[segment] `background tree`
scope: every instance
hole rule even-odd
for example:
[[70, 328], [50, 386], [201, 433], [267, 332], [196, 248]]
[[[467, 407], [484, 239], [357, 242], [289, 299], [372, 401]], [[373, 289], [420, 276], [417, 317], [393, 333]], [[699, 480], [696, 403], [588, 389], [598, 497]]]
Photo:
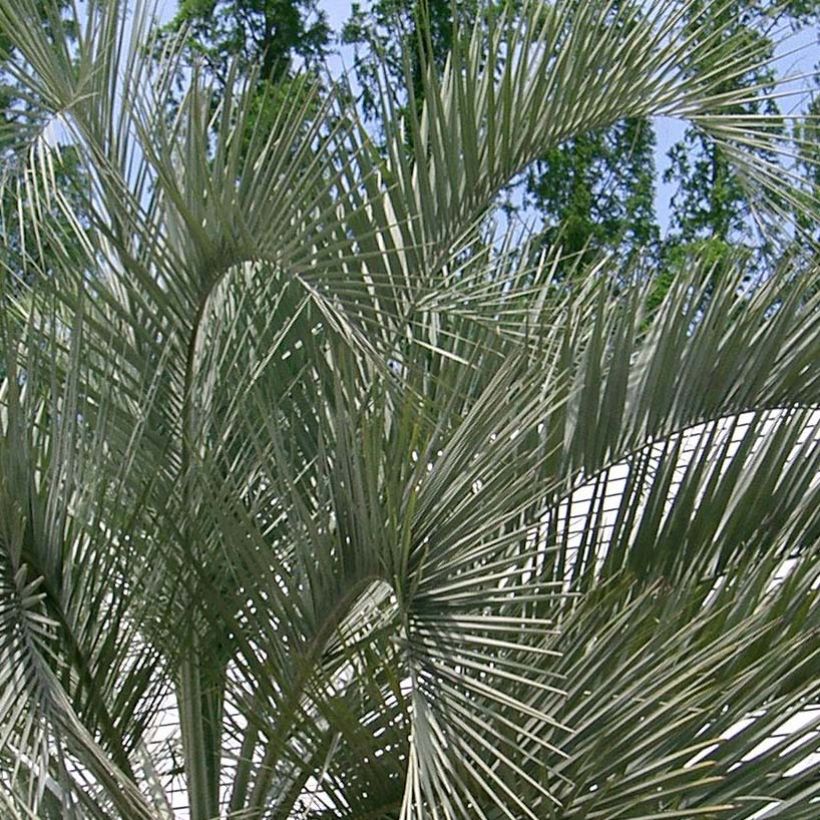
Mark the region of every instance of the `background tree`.
[[241, 73], [257, 68], [260, 81], [277, 83], [293, 76], [293, 72], [323, 65], [330, 37], [325, 15], [316, 0], [201, 0], [182, 0], [173, 19], [165, 29], [170, 33], [185, 30], [187, 38], [186, 59], [199, 61], [220, 84], [225, 84], [231, 65]]
[[[759, 245], [762, 237], [755, 238], [756, 227], [752, 218], [754, 193], [732, 169], [720, 147], [711, 143], [698, 131], [690, 127], [670, 152], [671, 163], [664, 175], [665, 181], [675, 183], [677, 189], [672, 198], [671, 242], [687, 244], [700, 240], [714, 240], [725, 243], [730, 236], [743, 237], [745, 242]], [[732, 41], [736, 49], [753, 49], [773, 60], [776, 51], [772, 35], [779, 27], [804, 25], [818, 18], [820, 4], [812, 0], [784, 3], [753, 3], [738, 0], [709, 11], [705, 6], [693, 8], [691, 25], [697, 26], [701, 36], [714, 36], [714, 27], [720, 27], [720, 36]], [[759, 89], [758, 95], [747, 103], [746, 112], [751, 118], [763, 113], [773, 115], [780, 113], [779, 101], [773, 94], [776, 77], [774, 64], [764, 63], [745, 74], [725, 77], [725, 89], [744, 86]], [[786, 136], [784, 126], [779, 126], [781, 133]]]
[[[810, 202], [820, 189], [820, 128], [818, 128], [817, 119], [820, 114], [820, 95], [817, 91], [817, 82], [811, 101], [807, 107], [805, 118], [796, 124], [795, 132], [803, 191], [802, 199]], [[812, 224], [811, 215], [811, 206], [805, 206], [800, 200], [796, 210], [797, 221], [801, 229], [808, 232], [813, 239], [817, 240], [816, 227]]]
[[529, 174], [526, 183], [527, 204], [538, 212], [544, 223], [544, 239], [549, 245], [560, 240], [569, 252], [595, 254], [603, 249], [619, 251], [627, 256], [639, 249], [644, 253], [657, 253], [660, 234], [655, 212], [655, 137], [650, 123], [639, 120], [627, 120], [606, 130], [587, 133], [559, 146], [536, 162]]
[[[730, 234], [744, 237], [747, 243], [760, 243], [752, 214], [754, 192], [739, 179], [719, 147], [696, 128], [690, 126], [669, 152], [670, 164], [663, 174], [663, 182], [674, 184], [669, 216], [670, 228], [662, 243], [655, 202], [659, 179], [655, 161], [656, 139], [651, 122], [626, 121], [568, 140], [537, 161], [519, 184], [519, 194], [506, 200], [506, 208], [539, 216], [548, 245], [560, 236], [567, 248], [577, 252], [586, 249], [589, 260], [602, 250], [670, 255], [671, 260], [682, 258], [693, 245], [707, 241], [712, 253], [719, 253]], [[342, 33], [342, 41], [356, 46], [354, 69], [363, 91], [363, 108], [368, 115], [377, 116], [372, 97], [379, 84], [376, 74], [380, 54], [385, 59], [393, 88], [402, 88], [404, 67], [397, 60], [402, 44], [417, 42], [417, 19], [429, 19], [431, 62], [441, 72], [453, 32], [452, 3], [448, 0], [382, 0], [353, 4], [353, 12]], [[689, 26], [703, 38], [717, 36], [762, 56], [748, 74], [724, 78], [726, 91], [743, 87], [757, 89], [745, 104], [747, 115], [779, 112], [778, 100], [770, 96], [776, 76], [772, 62], [776, 30], [806, 25], [818, 19], [820, 5], [814, 0], [757, 3], [735, 0], [717, 7], [707, 2], [688, 6]], [[413, 64], [413, 88], [417, 98], [419, 60]], [[613, 3], [610, 13], [614, 24], [618, 24], [619, 3]], [[466, 20], [474, 16], [474, 10], [460, 4]]]
[[376, 120], [384, 114], [379, 89], [391, 90], [396, 96], [395, 104], [400, 107], [408, 102], [402, 89], [411, 89], [413, 97], [419, 106], [423, 103], [425, 70], [430, 68], [440, 73], [452, 48], [455, 25], [463, 25], [469, 30], [481, 8], [486, 11], [513, 8], [516, 4], [507, 0], [489, 4], [480, 4], [474, 0], [454, 5], [448, 0], [377, 0], [367, 3], [351, 2], [351, 13], [341, 32], [340, 43], [354, 47], [353, 71], [361, 91], [361, 104], [366, 117]]
[[[248, 129], [272, 130], [277, 128], [285, 101], [305, 92], [323, 66], [332, 36], [324, 13], [316, 0], [182, 0], [173, 19], [165, 26], [157, 44], [158, 52], [181, 35], [185, 38], [180, 51], [180, 70], [189, 71], [194, 68], [222, 88], [235, 81], [252, 81], [256, 93], [252, 102], [253, 115], [248, 122]], [[306, 106], [311, 95], [305, 94], [302, 101]], [[305, 109], [304, 118], [309, 119], [312, 111]], [[181, 88], [186, 82], [180, 75]]]

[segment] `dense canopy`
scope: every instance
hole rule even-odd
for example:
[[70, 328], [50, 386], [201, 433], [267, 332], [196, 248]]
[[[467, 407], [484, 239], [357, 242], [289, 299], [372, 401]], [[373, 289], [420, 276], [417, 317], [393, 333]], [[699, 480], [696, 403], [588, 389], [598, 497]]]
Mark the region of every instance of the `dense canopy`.
[[[768, 59], [760, 44], [696, 24], [703, 0], [487, 3], [473, 25], [454, 30], [443, 68], [407, 57], [409, 105], [396, 109], [384, 87], [376, 93], [384, 130], [374, 137], [347, 87], [303, 73], [280, 85], [259, 82], [261, 68], [232, 62], [219, 78], [188, 64], [186, 35], [154, 34], [149, 6], [99, 0], [70, 13], [36, 0], [0, 0], [0, 22], [21, 107], [6, 127], [0, 400], [0, 815], [11, 818], [243, 818], [421, 819], [816, 818], [818, 811], [820, 495], [820, 304], [815, 193], [804, 185], [779, 119], [749, 109], [760, 90], [725, 83]], [[668, 269], [655, 256], [575, 252], [557, 237], [526, 236], [494, 219], [499, 194], [539, 158], [592, 130], [660, 115], [684, 118], [727, 159], [767, 241], [759, 259], [743, 249], [684, 254]], [[260, 116], [260, 94], [277, 95], [272, 116]], [[78, 172], [57, 173], [69, 152]]]

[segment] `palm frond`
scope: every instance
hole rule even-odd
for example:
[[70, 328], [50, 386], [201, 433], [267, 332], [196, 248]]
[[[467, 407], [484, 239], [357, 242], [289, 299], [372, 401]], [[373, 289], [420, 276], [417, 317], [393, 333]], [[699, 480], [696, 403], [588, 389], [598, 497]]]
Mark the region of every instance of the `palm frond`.
[[777, 135], [742, 114], [749, 90], [724, 93], [720, 79], [764, 57], [726, 42], [721, 29], [685, 34], [682, 21], [696, 3], [524, 3], [518, 10], [484, 18], [456, 44], [444, 74], [424, 73], [424, 102], [388, 128], [383, 157], [343, 93], [306, 82], [266, 132], [252, 126], [255, 83], [234, 71], [221, 96], [196, 71], [173, 113], [159, 105], [180, 68], [176, 43], [154, 63], [145, 8], [92, 3], [75, 47], [39, 25], [31, 0], [4, 0], [0, 21], [19, 51], [16, 76], [44, 117], [60, 117], [91, 181], [81, 206], [56, 183], [57, 145], [22, 132], [17, 221], [26, 276], [1, 292], [4, 378], [0, 395], [0, 796], [19, 816], [169, 817], [185, 803], [192, 817], [555, 818], [812, 816], [820, 784], [806, 765], [816, 750], [817, 676], [818, 312], [815, 265], [792, 257], [764, 281], [751, 280], [745, 258], [688, 260], [658, 307], [642, 269], [614, 270], [611, 258], [585, 267], [562, 252], [489, 239], [485, 219], [495, 196], [533, 159], [562, 140], [628, 116], [685, 115], [710, 132], [778, 209], [794, 195], [787, 175], [779, 173]]

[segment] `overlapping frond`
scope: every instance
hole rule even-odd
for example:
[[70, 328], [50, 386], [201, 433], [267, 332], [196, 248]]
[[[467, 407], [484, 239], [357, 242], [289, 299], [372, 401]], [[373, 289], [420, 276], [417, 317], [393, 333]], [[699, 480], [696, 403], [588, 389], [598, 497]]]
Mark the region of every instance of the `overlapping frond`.
[[720, 93], [720, 78], [758, 58], [723, 41], [721, 30], [699, 38], [682, 33], [688, 3], [534, 3], [480, 22], [459, 40], [443, 74], [425, 73], [424, 102], [388, 129], [386, 156], [371, 141], [344, 93], [305, 82], [266, 131], [254, 126], [255, 78], [232, 76], [221, 99], [196, 71], [173, 111], [162, 103], [180, 69], [173, 42], [156, 63], [144, 8], [92, 3], [75, 46], [37, 25], [33, 2], [4, 0], [0, 20], [18, 49], [18, 78], [42, 113], [59, 119], [90, 180], [81, 207], [55, 181], [56, 144], [40, 135], [21, 150], [20, 254], [25, 270], [6, 270], [0, 404], [0, 797], [23, 817], [168, 817], [184, 803], [193, 817], [504, 818], [812, 816], [820, 785], [806, 766], [816, 748], [818, 688], [816, 669], [820, 347], [815, 265], [791, 258], [763, 281], [749, 281], [743, 259], [688, 260], [657, 307], [644, 269], [611, 271], [611, 259], [583, 268], [557, 248], [511, 247], [490, 239], [483, 220], [497, 193], [535, 157], [568, 137], [626, 116], [687, 115], [719, 140], [775, 204], [791, 197], [788, 176], [777, 172], [775, 132], [746, 128], [743, 91]]

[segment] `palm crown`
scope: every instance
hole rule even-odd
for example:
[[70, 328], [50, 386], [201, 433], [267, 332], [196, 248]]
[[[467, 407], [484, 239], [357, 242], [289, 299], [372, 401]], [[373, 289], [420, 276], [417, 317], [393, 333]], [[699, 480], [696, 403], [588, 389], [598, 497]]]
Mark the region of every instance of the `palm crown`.
[[699, 124], [737, 165], [776, 248], [791, 241], [790, 213], [814, 220], [813, 199], [793, 187], [772, 121], [744, 116], [745, 91], [725, 92], [723, 80], [758, 58], [712, 31], [681, 34], [685, 3], [526, 2], [457, 36], [446, 70], [424, 75], [424, 104], [392, 117], [385, 94], [386, 148], [371, 141], [344, 89], [306, 85], [259, 126], [253, 78], [232, 76], [219, 99], [195, 72], [174, 115], [162, 104], [179, 74], [175, 44], [148, 50], [149, 9], [92, 2], [72, 44], [27, 0], [3, 0], [0, 21], [18, 50], [18, 77], [43, 116], [59, 120], [88, 177], [81, 204], [53, 181], [60, 143], [20, 126], [19, 212], [3, 218], [23, 230], [27, 286], [7, 277], [1, 326], [6, 374], [0, 395], [0, 794], [3, 816], [89, 818], [570, 818], [817, 817], [820, 782], [811, 768], [819, 724], [817, 404], [820, 399], [820, 313], [812, 248], [783, 252], [763, 279], [749, 280], [746, 259], [690, 258], [656, 305], [653, 273], [604, 258], [582, 268], [560, 250], [489, 236], [486, 217], [498, 192], [542, 152], [569, 137], [627, 116], [678, 115]]

